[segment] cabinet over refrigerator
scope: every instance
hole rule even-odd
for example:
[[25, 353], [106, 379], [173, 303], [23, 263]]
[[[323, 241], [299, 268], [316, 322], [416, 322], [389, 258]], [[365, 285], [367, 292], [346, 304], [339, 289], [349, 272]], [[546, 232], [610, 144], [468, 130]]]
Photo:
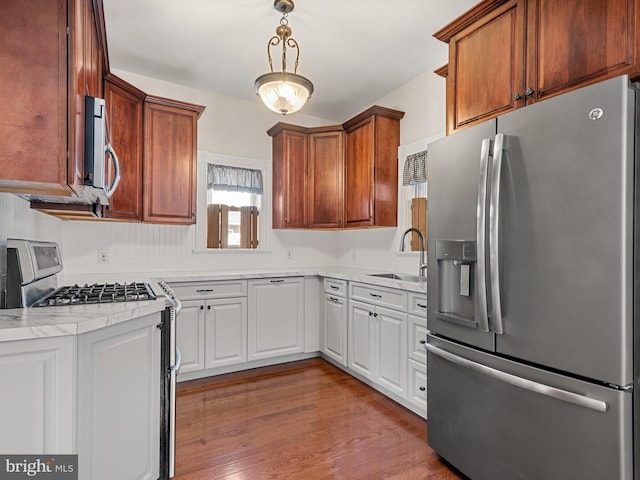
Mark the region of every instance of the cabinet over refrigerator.
[[639, 220], [637, 157], [637, 88], [623, 75], [509, 113], [441, 139], [429, 146], [428, 337], [428, 442], [441, 455], [473, 480], [517, 479], [640, 479], [639, 444], [638, 349], [635, 324], [638, 295], [633, 285], [638, 273], [638, 236], [633, 227]]

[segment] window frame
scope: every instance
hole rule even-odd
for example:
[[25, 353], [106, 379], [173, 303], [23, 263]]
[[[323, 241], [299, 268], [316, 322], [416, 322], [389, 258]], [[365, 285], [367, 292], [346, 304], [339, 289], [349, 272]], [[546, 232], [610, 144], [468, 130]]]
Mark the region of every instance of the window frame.
[[[268, 251], [268, 243], [267, 226], [271, 226], [271, 181], [272, 177], [271, 164], [269, 160], [247, 158], [203, 151], [198, 151], [197, 168], [197, 207], [195, 237], [195, 252], [223, 253], [264, 253]], [[222, 164], [237, 167], [261, 170], [263, 177], [263, 192], [261, 200], [261, 207], [259, 211], [260, 219], [258, 223], [258, 248], [207, 248], [207, 167], [208, 163]]]

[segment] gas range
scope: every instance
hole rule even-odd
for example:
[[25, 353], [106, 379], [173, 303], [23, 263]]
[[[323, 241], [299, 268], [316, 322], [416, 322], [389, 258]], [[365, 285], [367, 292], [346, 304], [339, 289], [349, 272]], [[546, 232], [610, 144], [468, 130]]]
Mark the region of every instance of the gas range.
[[33, 307], [59, 306], [93, 304], [125, 302], [133, 301], [152, 300], [156, 299], [156, 295], [147, 282], [132, 282], [130, 283], [97, 283], [90, 285], [86, 284], [82, 286], [76, 285], [61, 287], [31, 305]]
[[0, 308], [42, 307], [84, 305], [148, 300], [154, 300], [158, 297], [147, 282], [118, 283], [101, 283], [58, 287], [58, 275], [62, 270], [62, 260], [57, 243], [19, 239], [7, 239], [7, 278], [4, 299]]

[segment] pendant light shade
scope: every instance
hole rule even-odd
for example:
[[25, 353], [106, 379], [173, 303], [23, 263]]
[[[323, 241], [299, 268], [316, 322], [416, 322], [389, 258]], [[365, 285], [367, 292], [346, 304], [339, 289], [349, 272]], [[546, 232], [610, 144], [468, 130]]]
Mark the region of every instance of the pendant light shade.
[[[271, 72], [259, 76], [255, 82], [255, 90], [266, 106], [272, 111], [285, 115], [296, 112], [301, 109], [312, 95], [314, 88], [312, 82], [306, 78], [297, 74], [297, 68], [299, 61], [299, 45], [291, 36], [292, 31], [288, 24], [287, 16], [294, 8], [293, 0], [275, 0], [273, 7], [283, 15], [280, 21], [280, 25], [276, 28], [276, 35], [270, 38], [267, 46], [268, 60]], [[282, 45], [282, 72], [274, 72], [271, 57], [271, 47]], [[286, 72], [286, 52], [287, 46], [296, 50], [294, 73]]]

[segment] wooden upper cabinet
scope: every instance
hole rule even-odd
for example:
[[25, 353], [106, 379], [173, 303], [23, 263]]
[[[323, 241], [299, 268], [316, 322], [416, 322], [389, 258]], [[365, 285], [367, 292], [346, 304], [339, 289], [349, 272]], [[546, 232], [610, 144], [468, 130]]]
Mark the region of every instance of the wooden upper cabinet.
[[399, 120], [404, 116], [403, 112], [382, 107], [374, 106], [341, 125], [308, 128], [284, 123], [275, 124], [267, 133], [273, 138], [273, 228], [337, 228], [383, 226], [393, 226], [397, 225], [398, 163], [397, 150], [399, 146], [400, 134]]
[[374, 211], [373, 199], [374, 191], [374, 161], [375, 139], [375, 117], [369, 117], [349, 129], [346, 135], [346, 155], [345, 224], [348, 227], [373, 226], [374, 222], [373, 215]]
[[341, 128], [337, 130], [308, 134], [308, 184], [307, 189], [308, 211], [308, 228], [340, 228], [344, 226], [343, 218], [344, 204], [344, 161], [343, 132]]
[[306, 180], [308, 137], [305, 128], [286, 124], [278, 123], [267, 132], [273, 137], [272, 146], [273, 179], [272, 200], [272, 225], [273, 229], [296, 228], [304, 228], [306, 224]]
[[527, 53], [527, 76], [526, 85], [535, 91], [528, 102], [547, 98], [591, 83], [622, 74], [628, 74], [634, 78], [640, 71], [640, 31], [636, 26], [640, 25], [640, 0], [529, 0], [527, 14], [528, 22]]
[[[0, 117], [0, 191], [37, 195], [71, 196], [82, 192], [84, 177], [84, 100], [85, 94], [101, 96], [101, 82], [92, 82], [92, 71], [101, 76], [107, 61], [102, 36], [98, 29], [103, 27], [101, 12], [95, 12], [92, 0], [3, 0], [0, 27], [2, 34], [2, 52], [0, 58]], [[101, 9], [101, 2], [96, 2], [97, 8]]]
[[524, 59], [524, 6], [522, 1], [513, 0], [506, 3], [455, 35], [449, 40], [449, 64], [456, 68], [449, 68], [447, 83], [447, 109], [451, 114], [448, 119], [447, 129], [451, 131], [471, 123], [475, 123], [508, 111], [517, 108], [519, 104], [518, 95], [523, 95], [522, 86], [524, 79], [523, 63]]
[[148, 96], [145, 100], [144, 109], [143, 192], [143, 221], [157, 223], [182, 224], [194, 224], [196, 219], [197, 124], [197, 119], [205, 108], [200, 106], [157, 97]]
[[400, 142], [400, 119], [404, 116], [403, 112], [382, 107], [374, 106], [343, 124], [346, 136], [345, 201], [345, 227], [397, 226], [398, 171], [398, 149]]
[[[140, 221], [142, 217], [142, 186], [143, 122], [144, 100], [146, 95], [140, 90], [114, 75], [108, 74], [105, 80], [104, 89], [109, 129], [109, 136], [111, 144], [119, 159], [121, 178], [119, 185], [110, 200], [110, 206], [106, 208], [104, 214], [105, 218], [135, 221]], [[109, 170], [109, 185], [113, 180], [113, 172]]]
[[640, 32], [635, 27], [640, 24], [640, 0], [485, 0], [433, 35], [437, 38], [449, 44], [449, 64], [435, 72], [447, 78], [447, 133], [472, 125], [512, 110], [616, 75], [629, 74], [633, 79], [640, 74]]

